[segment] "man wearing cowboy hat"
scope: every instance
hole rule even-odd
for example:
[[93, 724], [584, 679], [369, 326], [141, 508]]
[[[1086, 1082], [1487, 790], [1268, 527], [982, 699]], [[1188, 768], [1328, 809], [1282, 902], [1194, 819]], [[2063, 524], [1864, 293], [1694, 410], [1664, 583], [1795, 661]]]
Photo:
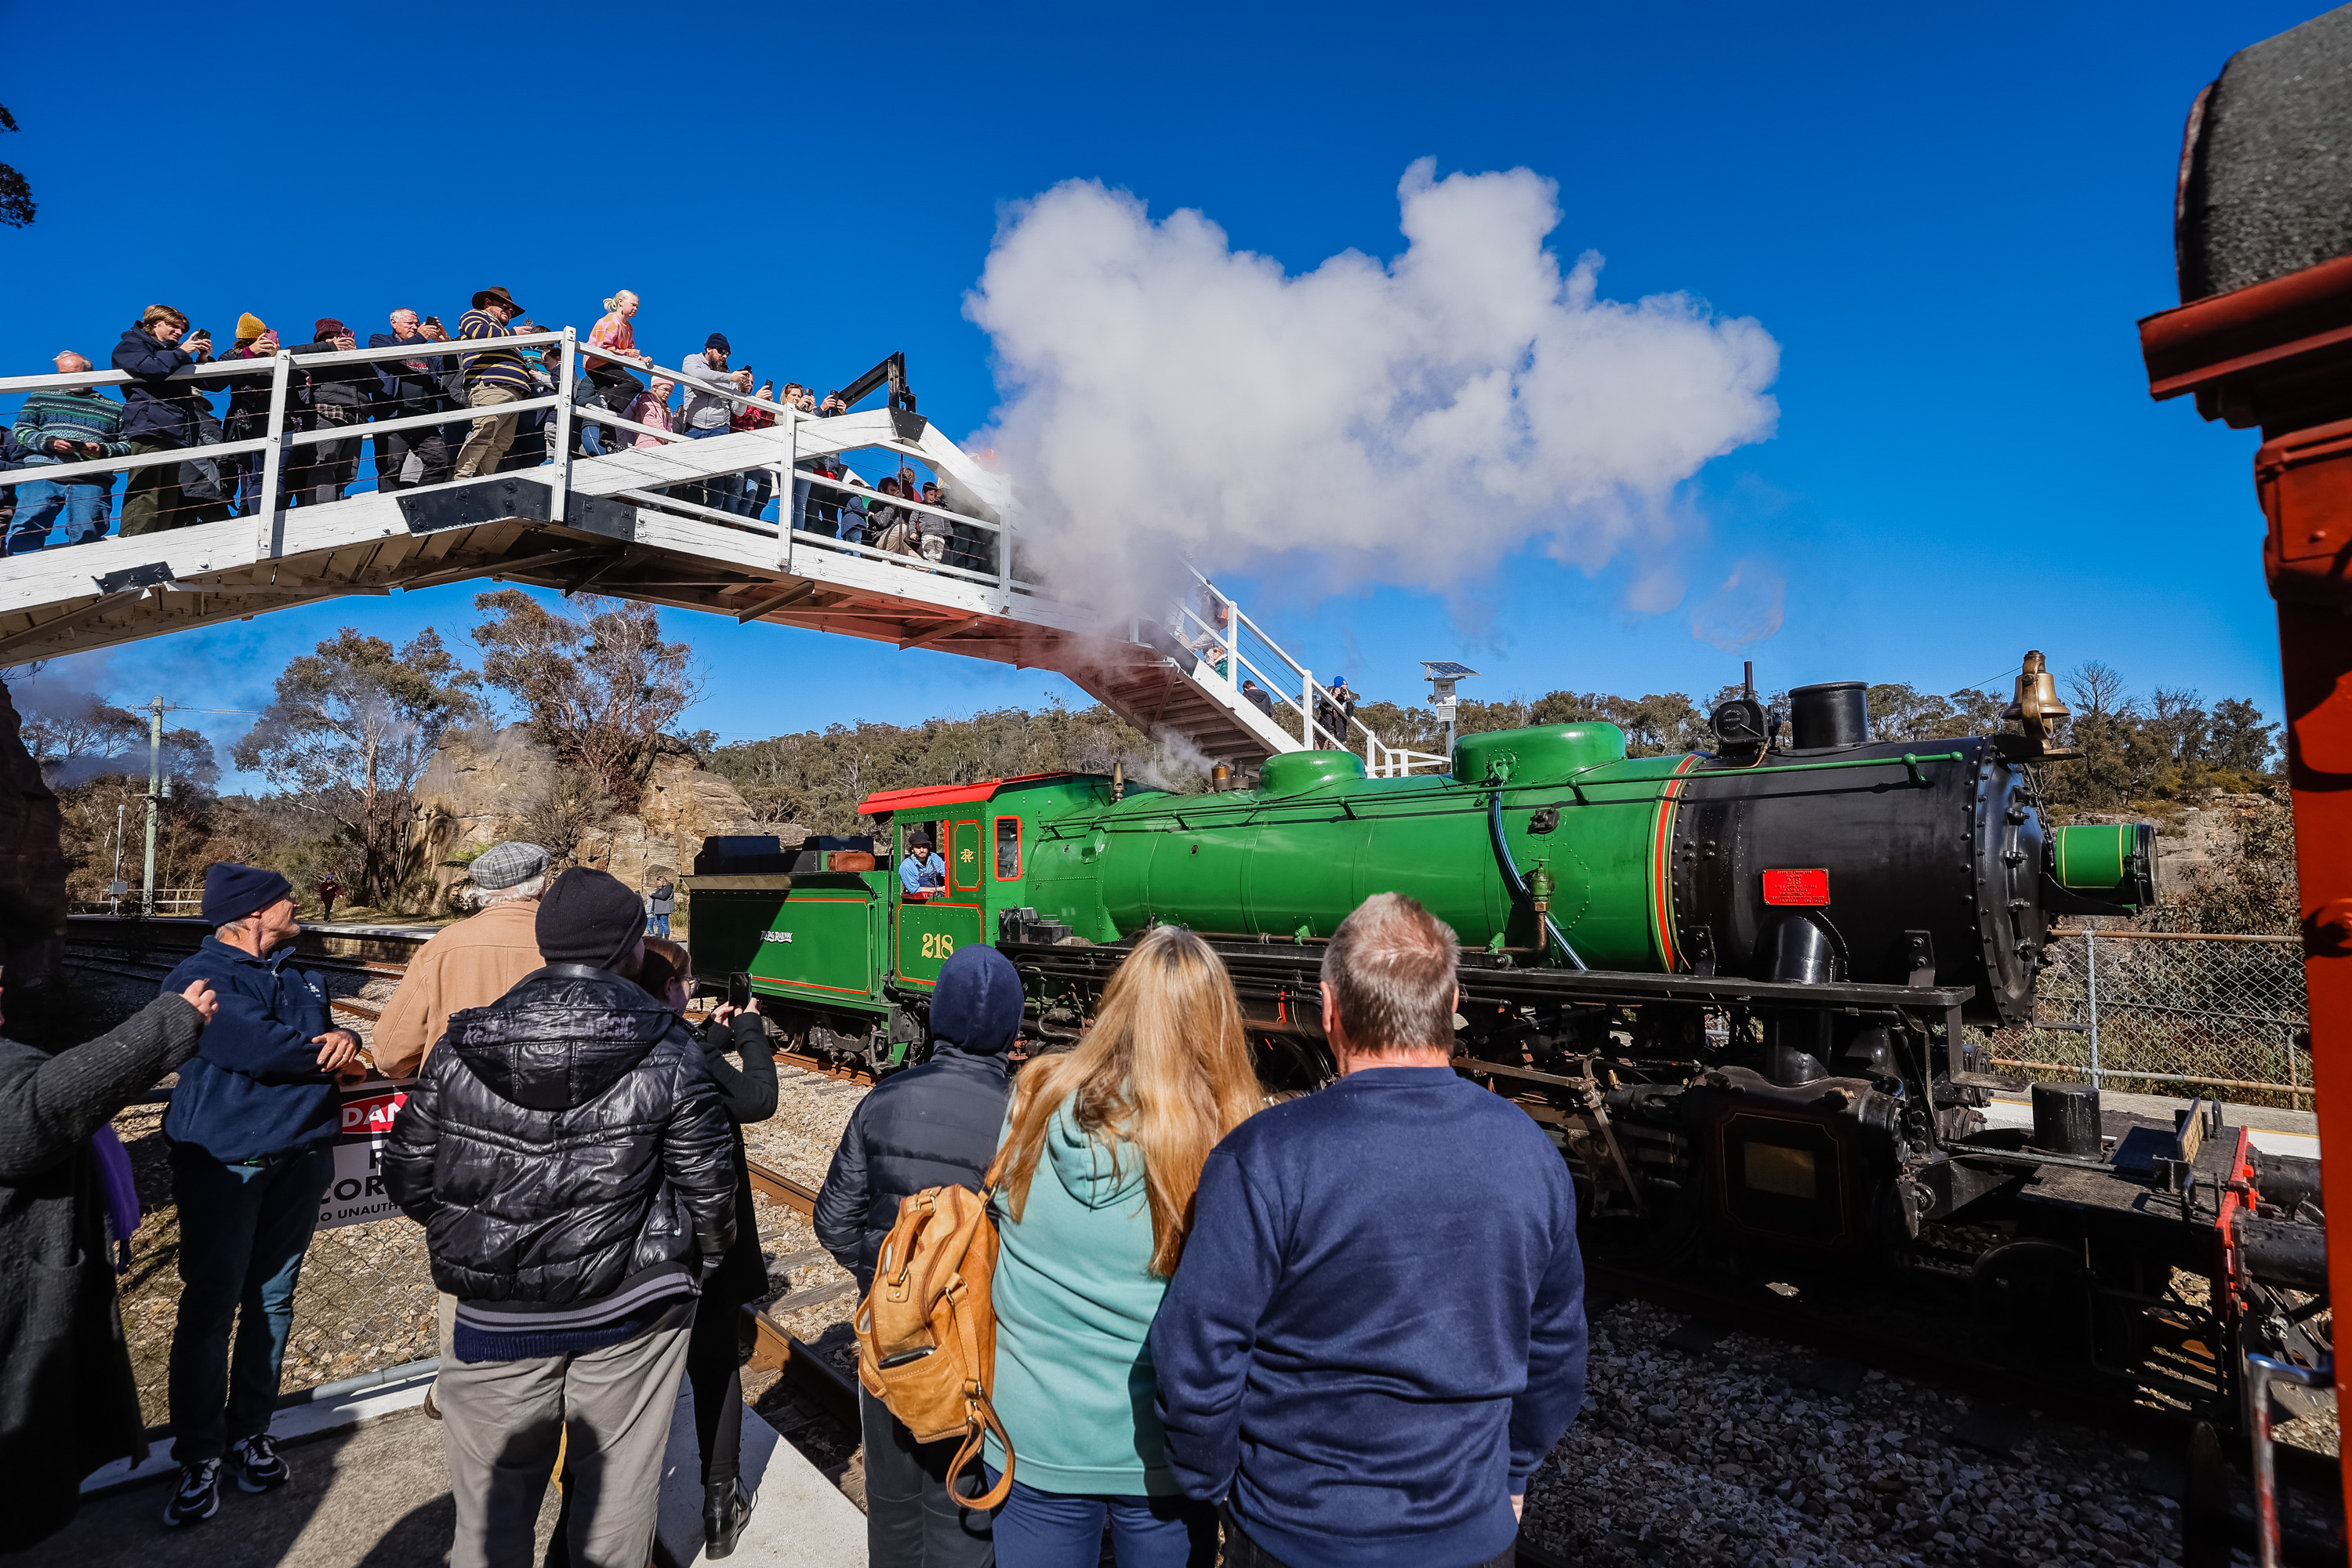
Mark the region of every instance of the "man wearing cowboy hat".
[[[515, 349], [492, 349], [461, 353], [464, 384], [469, 405], [480, 409], [521, 401], [533, 395], [533, 383], [523, 355]], [[518, 416], [511, 412], [478, 417], [461, 450], [454, 479], [462, 480], [496, 470], [514, 438]], [[504, 287], [491, 287], [473, 296], [473, 309], [461, 318], [460, 341], [511, 338], [515, 333], [506, 325], [522, 311]]]

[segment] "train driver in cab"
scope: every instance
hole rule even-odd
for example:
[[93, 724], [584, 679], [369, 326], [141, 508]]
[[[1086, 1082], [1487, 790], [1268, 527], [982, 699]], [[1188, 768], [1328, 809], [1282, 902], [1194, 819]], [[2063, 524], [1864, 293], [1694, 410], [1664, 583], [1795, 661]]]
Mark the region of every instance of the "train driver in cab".
[[919, 899], [927, 898], [929, 891], [945, 888], [944, 862], [931, 854], [929, 839], [919, 833], [910, 837], [908, 853], [899, 863], [898, 872], [906, 895]]

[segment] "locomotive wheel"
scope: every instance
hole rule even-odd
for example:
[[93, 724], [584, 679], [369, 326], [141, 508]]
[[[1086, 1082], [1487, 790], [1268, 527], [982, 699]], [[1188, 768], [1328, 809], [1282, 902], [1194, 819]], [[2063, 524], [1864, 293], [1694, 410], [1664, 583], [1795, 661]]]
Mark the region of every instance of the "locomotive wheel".
[[1997, 1247], [1979, 1258], [1971, 1278], [1971, 1298], [1980, 1321], [1997, 1335], [2014, 1343], [2041, 1347], [2073, 1346], [2087, 1340], [2090, 1277], [2076, 1247], [2031, 1237]]

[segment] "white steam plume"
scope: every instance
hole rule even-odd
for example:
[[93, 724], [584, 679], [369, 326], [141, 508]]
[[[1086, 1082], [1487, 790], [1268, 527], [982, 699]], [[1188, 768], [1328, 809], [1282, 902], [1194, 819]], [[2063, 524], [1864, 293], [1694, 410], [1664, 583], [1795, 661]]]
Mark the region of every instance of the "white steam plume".
[[1409, 167], [1399, 187], [1407, 249], [1388, 265], [1349, 250], [1294, 279], [1270, 258], [1232, 249], [1219, 226], [1190, 209], [1154, 223], [1136, 197], [1090, 182], [1066, 182], [1009, 213], [965, 313], [992, 336], [1003, 403], [980, 442], [998, 448], [1017, 485], [1025, 524], [1052, 539], [1038, 563], [1097, 599], [1172, 581], [1171, 556], [1183, 555], [1211, 573], [1282, 563], [1324, 590], [1385, 581], [1445, 590], [1475, 581], [1533, 540], [1561, 560], [1591, 570], [1629, 544], [1653, 555], [1672, 529], [1670, 493], [1709, 458], [1772, 433], [1778, 345], [1752, 319], [1720, 319], [1684, 293], [1623, 303], [1598, 298], [1599, 257], [1587, 252], [1566, 275], [1543, 241], [1559, 222], [1555, 184], [1525, 169], [1435, 179], [1426, 158]]
[[1750, 561], [1741, 561], [1733, 567], [1725, 581], [1692, 612], [1691, 635], [1726, 652], [1734, 653], [1776, 634], [1783, 620], [1786, 594], [1785, 579], [1770, 568]]

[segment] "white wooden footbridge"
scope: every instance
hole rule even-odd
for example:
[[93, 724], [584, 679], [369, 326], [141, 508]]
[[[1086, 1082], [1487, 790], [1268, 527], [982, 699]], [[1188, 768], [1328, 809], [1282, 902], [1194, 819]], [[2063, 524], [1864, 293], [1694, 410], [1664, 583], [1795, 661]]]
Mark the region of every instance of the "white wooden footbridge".
[[[1360, 751], [1378, 774], [1444, 763], [1385, 745], [1357, 721], [1341, 735], [1316, 722], [1323, 689], [1228, 598], [1202, 580], [1158, 620], [1110, 622], [1086, 603], [1084, 563], [1058, 563], [1033, 582], [1013, 485], [903, 405], [819, 417], [768, 400], [732, 398], [773, 416], [772, 426], [691, 440], [572, 401], [580, 348], [571, 328], [504, 340], [501, 346], [542, 347], [562, 391], [501, 406], [499, 413], [551, 410], [541, 466], [467, 479], [289, 507], [290, 476], [308, 445], [429, 427], [465, 429], [465, 410], [306, 431], [293, 393], [304, 370], [452, 353], [461, 345], [415, 344], [199, 366], [176, 377], [216, 395], [226, 376], [273, 378], [266, 435], [197, 449], [16, 469], [5, 480], [70, 480], [199, 457], [260, 458], [259, 503], [251, 515], [0, 560], [0, 667], [120, 644], [315, 602], [482, 578], [596, 594], [1058, 671], [1147, 734], [1181, 736], [1211, 760], [1252, 766], [1275, 753], [1317, 746]], [[982, 568], [923, 561], [794, 526], [793, 480], [814, 487], [815, 501], [877, 499], [863, 480], [814, 479], [797, 463], [856, 451], [919, 462], [940, 477], [949, 507], [891, 503], [947, 519], [979, 545]], [[780, 500], [776, 523], [679, 498], [678, 488], [747, 471], [767, 473]], [[127, 383], [121, 372], [0, 378], [0, 395]], [[575, 421], [585, 418], [645, 442], [600, 457], [572, 456]], [[638, 372], [677, 380], [677, 372], [623, 358]], [[1244, 699], [1242, 681], [1255, 679], [1265, 704]]]

